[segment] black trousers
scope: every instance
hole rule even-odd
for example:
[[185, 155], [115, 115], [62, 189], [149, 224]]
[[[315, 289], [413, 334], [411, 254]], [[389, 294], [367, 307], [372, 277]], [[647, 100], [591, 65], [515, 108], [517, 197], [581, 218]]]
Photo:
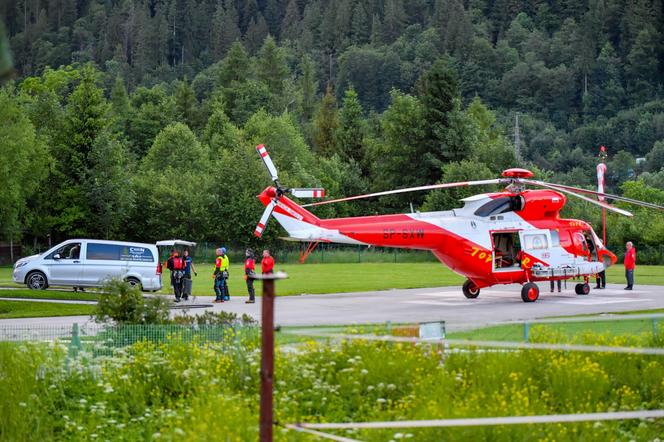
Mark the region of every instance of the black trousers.
[[249, 277], [246, 281], [247, 288], [249, 297], [249, 300], [254, 301], [255, 299], [254, 279], [250, 278]]
[[597, 287], [605, 288], [606, 284], [606, 275], [605, 271], [602, 271], [598, 273], [596, 279], [596, 283]]

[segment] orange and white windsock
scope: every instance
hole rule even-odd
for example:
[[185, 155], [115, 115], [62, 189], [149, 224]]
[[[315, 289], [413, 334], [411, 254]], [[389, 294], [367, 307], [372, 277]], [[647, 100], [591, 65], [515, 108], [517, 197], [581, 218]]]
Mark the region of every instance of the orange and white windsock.
[[[601, 162], [598, 164], [596, 169], [597, 173], [597, 183], [598, 181], [597, 191], [600, 193], [605, 193], [604, 189], [605, 185], [605, 175], [607, 168], [606, 164], [603, 161], [606, 155], [606, 148], [602, 145], [600, 149], [600, 154]], [[604, 196], [598, 196], [598, 201], [603, 201], [605, 200]]]

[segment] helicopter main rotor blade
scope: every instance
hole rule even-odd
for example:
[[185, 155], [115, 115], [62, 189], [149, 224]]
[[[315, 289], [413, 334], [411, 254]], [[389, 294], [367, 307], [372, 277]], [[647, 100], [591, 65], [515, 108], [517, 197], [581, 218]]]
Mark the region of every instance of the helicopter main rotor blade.
[[312, 203], [301, 206], [304, 207], [308, 207], [334, 203], [348, 201], [356, 200], [374, 197], [418, 191], [431, 190], [447, 188], [461, 187], [481, 185], [508, 183], [510, 180], [502, 179], [488, 179], [490, 180], [469, 181], [463, 182], [445, 183], [421, 186], [393, 190], [354, 196]]
[[278, 181], [278, 177], [277, 170], [273, 163], [269, 154], [266, 148], [263, 144], [256, 145], [256, 150], [260, 155], [270, 174], [273, 181]]
[[266, 227], [269, 220], [269, 218], [277, 204], [278, 200], [275, 198], [266, 206], [264, 211], [260, 219], [260, 220], [255, 229], [254, 234], [256, 237], [260, 238], [265, 230]]
[[661, 206], [656, 204], [616, 195], [598, 192], [566, 185], [551, 183], [546, 183], [539, 181], [533, 180], [533, 183], [546, 184], [550, 186], [556, 187], [560, 189], [564, 189], [569, 190], [575, 192], [588, 194], [606, 198], [618, 201], [626, 202], [632, 204], [654, 209], [664, 210], [664, 206]]
[[634, 215], [627, 211], [613, 206], [601, 201], [595, 200], [566, 189], [548, 183], [532, 180], [521, 180], [521, 182], [542, 187], [561, 192], [565, 193], [599, 206], [606, 209], [620, 214], [626, 216], [631, 217]]

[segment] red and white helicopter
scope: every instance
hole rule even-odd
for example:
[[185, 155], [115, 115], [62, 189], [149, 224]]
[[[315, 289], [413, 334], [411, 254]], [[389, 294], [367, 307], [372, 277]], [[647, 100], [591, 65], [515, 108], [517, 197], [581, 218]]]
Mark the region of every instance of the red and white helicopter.
[[[462, 290], [466, 298], [476, 298], [482, 288], [500, 284], [522, 283], [521, 297], [524, 302], [535, 302], [540, 295], [536, 281], [549, 281], [583, 277], [585, 282], [576, 285], [575, 292], [581, 296], [590, 292], [588, 278], [616, 263], [617, 257], [607, 249], [586, 221], [560, 218], [559, 213], [566, 203], [565, 193], [626, 216], [633, 216], [630, 212], [613, 206], [602, 200], [595, 200], [585, 195], [596, 196], [662, 210], [662, 206], [622, 197], [569, 186], [533, 180], [532, 171], [516, 168], [505, 170], [502, 174], [503, 178], [439, 184], [400, 189], [317, 202], [301, 206], [289, 199], [286, 194], [301, 198], [324, 198], [324, 189], [283, 188], [279, 182], [276, 169], [265, 147], [258, 144], [257, 149], [275, 183], [258, 196], [265, 209], [255, 231], [257, 237], [261, 237], [271, 214], [289, 234], [289, 241], [336, 243], [429, 250], [444, 264], [467, 278]], [[465, 203], [462, 208], [445, 211], [327, 219], [318, 218], [303, 207], [409, 192], [458, 187], [504, 184], [504, 191], [475, 195], [461, 200]], [[535, 190], [524, 189], [526, 184], [543, 188]]]

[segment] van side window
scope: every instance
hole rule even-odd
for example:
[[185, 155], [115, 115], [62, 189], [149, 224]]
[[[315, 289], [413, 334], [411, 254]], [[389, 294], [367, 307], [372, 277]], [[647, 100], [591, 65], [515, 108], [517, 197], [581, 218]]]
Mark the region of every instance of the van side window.
[[54, 259], [54, 255], [59, 255], [59, 259], [71, 259], [76, 260], [80, 258], [81, 243], [70, 243], [59, 248], [47, 256], [46, 259]]
[[122, 261], [145, 262], [154, 262], [154, 257], [151, 250], [145, 247], [110, 244], [88, 243], [86, 257], [89, 260], [109, 260]]

